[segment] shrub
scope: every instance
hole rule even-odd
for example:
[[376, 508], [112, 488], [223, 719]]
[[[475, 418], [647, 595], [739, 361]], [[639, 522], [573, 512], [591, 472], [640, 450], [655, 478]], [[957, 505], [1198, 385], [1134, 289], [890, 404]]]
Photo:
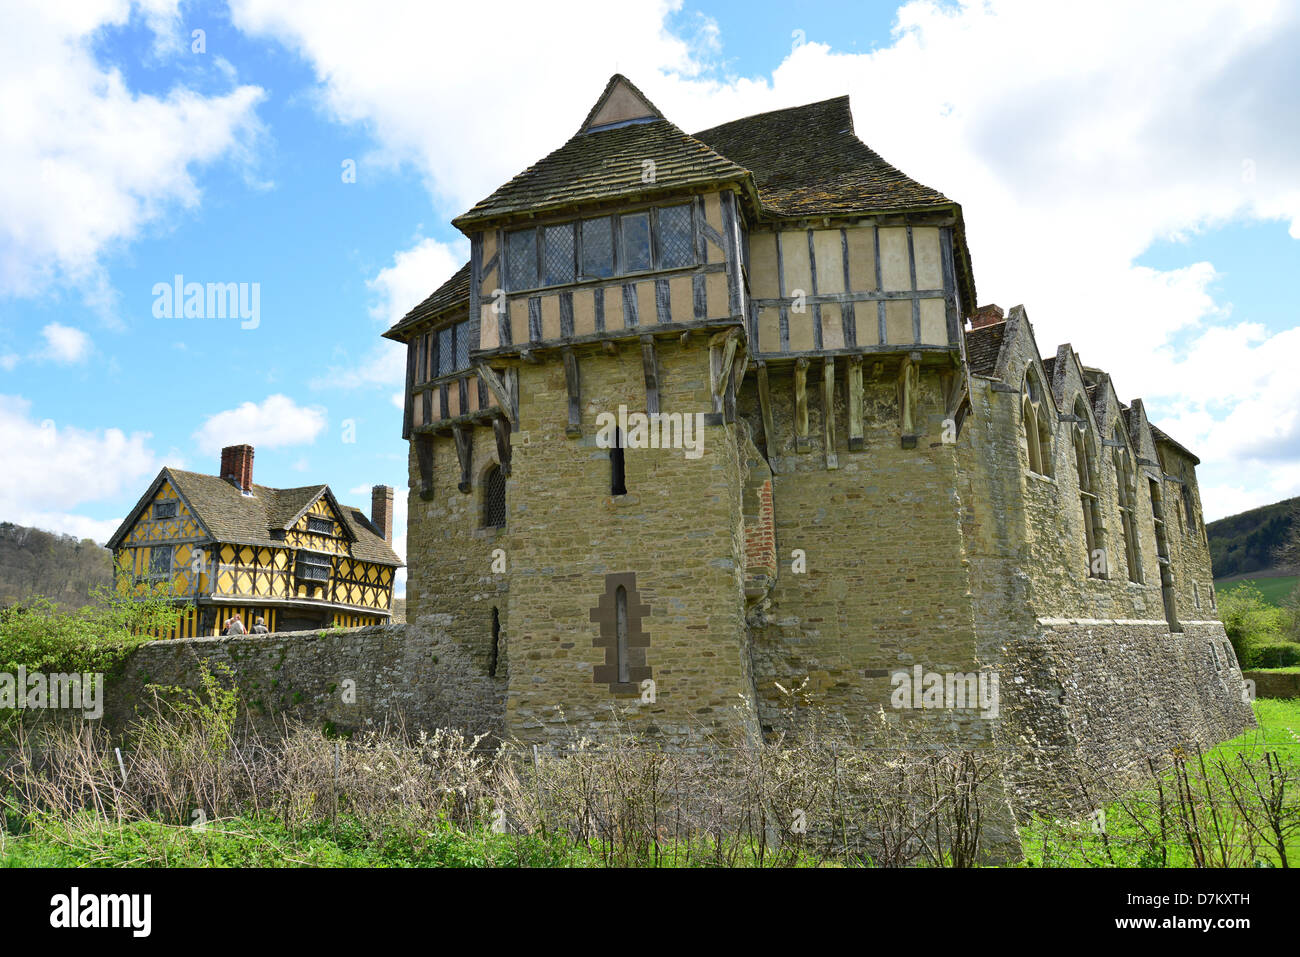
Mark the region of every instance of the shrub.
[[1219, 613], [1238, 660], [1247, 665], [1254, 664], [1255, 649], [1261, 646], [1279, 642], [1284, 639], [1289, 617], [1287, 612], [1266, 602], [1261, 592], [1253, 586], [1243, 585], [1223, 592], [1219, 597]]
[[1257, 645], [1249, 663], [1251, 667], [1264, 668], [1287, 667], [1300, 664], [1300, 644], [1292, 642], [1281, 641]]

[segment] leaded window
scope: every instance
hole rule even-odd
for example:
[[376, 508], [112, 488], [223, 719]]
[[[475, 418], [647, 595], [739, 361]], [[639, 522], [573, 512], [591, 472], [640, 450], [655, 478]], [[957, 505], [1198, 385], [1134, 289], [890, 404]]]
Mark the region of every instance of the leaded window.
[[299, 551], [294, 575], [299, 579], [311, 582], [329, 582], [332, 565], [331, 556], [303, 551]]
[[547, 286], [571, 283], [575, 280], [575, 226], [572, 222], [556, 226], [548, 226], [543, 231], [543, 269], [542, 284]]
[[470, 334], [470, 323], [468, 321], [459, 323], [455, 327], [455, 370], [461, 370], [469, 367]]
[[692, 230], [691, 209], [688, 205], [661, 208], [658, 212], [658, 232], [659, 268], [666, 269], [677, 268], [692, 265], [695, 261]]
[[154, 519], [168, 519], [177, 517], [178, 511], [178, 504], [173, 501], [155, 503], [153, 507], [153, 515]]
[[584, 220], [582, 224], [582, 278], [607, 278], [615, 275], [612, 221], [608, 216], [595, 219]]
[[646, 271], [652, 269], [651, 235], [648, 211], [622, 215], [620, 221], [622, 237], [622, 269], [623, 273]]
[[448, 326], [438, 331], [438, 376], [448, 375], [454, 371], [455, 358], [454, 341], [454, 327]]
[[319, 534], [330, 535], [334, 534], [335, 528], [333, 520], [326, 518], [314, 516], [309, 516], [307, 520], [308, 531], [314, 533]]
[[483, 485], [484, 489], [483, 508], [483, 526], [494, 528], [504, 527], [506, 523], [506, 481], [504, 473], [499, 466], [493, 465], [487, 471]]
[[151, 546], [150, 551], [149, 573], [151, 578], [166, 578], [170, 576], [172, 568], [173, 550], [172, 546]]
[[508, 283], [512, 290], [527, 289], [537, 286], [538, 271], [535, 229], [531, 228], [508, 233], [507, 240]]

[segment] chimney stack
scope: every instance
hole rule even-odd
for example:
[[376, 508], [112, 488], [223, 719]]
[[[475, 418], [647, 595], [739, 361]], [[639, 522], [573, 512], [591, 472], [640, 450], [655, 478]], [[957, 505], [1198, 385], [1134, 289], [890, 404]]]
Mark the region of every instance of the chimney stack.
[[391, 544], [393, 531], [393, 508], [394, 492], [392, 487], [381, 485], [374, 485], [372, 489], [372, 523], [382, 534], [385, 541]]
[[232, 483], [243, 492], [251, 492], [252, 482], [254, 450], [252, 446], [244, 444], [223, 448], [221, 455], [220, 477]]
[[972, 328], [977, 329], [999, 323], [1004, 321], [1004, 313], [1001, 307], [995, 304], [989, 304], [976, 309], [970, 317]]

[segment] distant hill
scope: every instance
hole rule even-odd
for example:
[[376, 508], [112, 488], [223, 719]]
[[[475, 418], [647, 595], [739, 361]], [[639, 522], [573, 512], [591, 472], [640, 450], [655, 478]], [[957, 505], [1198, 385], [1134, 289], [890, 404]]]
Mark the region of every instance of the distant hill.
[[1272, 571], [1281, 574], [1284, 569], [1276, 553], [1292, 533], [1293, 524], [1300, 520], [1300, 496], [1218, 520], [1206, 525], [1215, 580]]
[[68, 611], [90, 604], [90, 591], [98, 584], [110, 584], [112, 579], [112, 558], [110, 552], [90, 539], [79, 540], [73, 536], [2, 522], [0, 526], [0, 608], [38, 595], [47, 597]]

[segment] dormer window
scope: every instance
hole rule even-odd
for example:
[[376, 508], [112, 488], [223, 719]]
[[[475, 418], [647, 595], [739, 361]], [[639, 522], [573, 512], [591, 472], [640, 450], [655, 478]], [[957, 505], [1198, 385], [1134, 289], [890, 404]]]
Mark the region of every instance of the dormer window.
[[307, 530], [312, 533], [327, 535], [333, 535], [335, 531], [335, 524], [331, 519], [313, 516], [309, 516], [307, 522]]

